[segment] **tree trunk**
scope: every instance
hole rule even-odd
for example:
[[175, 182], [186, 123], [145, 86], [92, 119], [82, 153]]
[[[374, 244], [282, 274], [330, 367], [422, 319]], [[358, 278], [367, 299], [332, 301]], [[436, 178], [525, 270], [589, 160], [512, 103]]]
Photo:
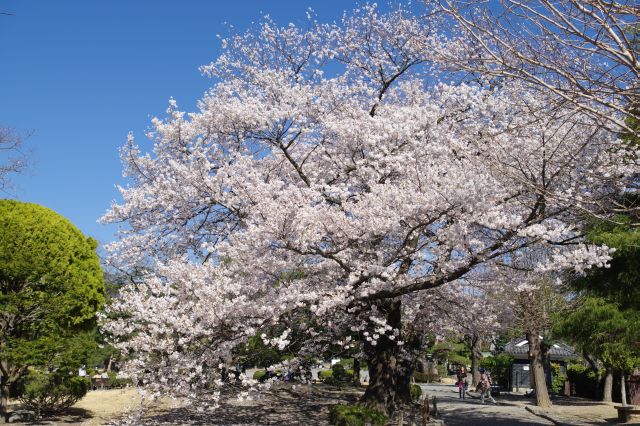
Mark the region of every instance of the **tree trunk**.
[[[369, 383], [359, 403], [365, 406], [379, 411], [387, 415], [393, 414], [397, 403], [410, 403], [410, 378], [412, 369], [409, 365], [409, 361], [403, 358], [396, 340], [391, 340], [385, 335], [380, 335], [375, 345], [368, 341], [364, 341], [364, 351], [368, 365], [369, 377]], [[392, 301], [382, 301], [377, 304], [378, 312], [386, 314], [386, 323], [395, 329], [401, 329], [401, 304], [399, 300]]]
[[354, 357], [353, 364], [353, 381], [356, 386], [360, 386], [361, 382], [360, 381], [360, 376], [361, 366], [360, 361], [359, 359]]
[[621, 397], [621, 401], [622, 405], [626, 406], [627, 404], [626, 389], [625, 376], [624, 372], [621, 372], [620, 377], [621, 382], [620, 387]]
[[482, 354], [480, 350], [481, 344], [480, 338], [473, 337], [471, 340], [471, 359], [472, 381], [472, 386], [475, 388], [480, 381], [479, 365]]
[[613, 378], [613, 373], [611, 369], [607, 369], [604, 383], [603, 396], [602, 401], [605, 402], [612, 402], [612, 398]]
[[[597, 376], [597, 380], [596, 381], [598, 385], [595, 389], [595, 399], [601, 399], [601, 394], [600, 385], [602, 378], [600, 369], [597, 363], [587, 352], [583, 350], [583, 357], [587, 362], [592, 370]], [[606, 386], [606, 381], [605, 384]]]
[[9, 386], [9, 382], [8, 377], [2, 375], [0, 378], [0, 421], [8, 422], [8, 408]]
[[548, 392], [546, 381], [546, 377], [544, 369], [544, 362], [541, 344], [541, 339], [537, 333], [527, 333], [527, 338], [529, 346], [529, 358], [531, 365], [532, 376], [535, 392], [537, 405], [542, 408], [550, 408], [552, 405]]

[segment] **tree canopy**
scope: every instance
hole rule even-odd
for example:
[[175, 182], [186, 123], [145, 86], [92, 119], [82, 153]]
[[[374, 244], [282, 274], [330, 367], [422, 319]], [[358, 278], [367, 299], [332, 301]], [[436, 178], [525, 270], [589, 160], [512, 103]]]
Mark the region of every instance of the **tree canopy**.
[[[482, 274], [509, 266], [517, 252], [531, 250], [541, 254], [531, 266], [530, 275], [573, 268], [581, 273], [593, 266], [603, 266], [610, 258], [609, 248], [586, 242], [581, 231], [586, 211], [600, 211], [600, 202], [620, 192], [637, 164], [620, 148], [619, 132], [610, 131], [580, 105], [560, 103], [549, 109], [554, 92], [541, 92], [520, 78], [489, 84], [482, 78], [470, 81], [441, 59], [472, 50], [463, 37], [449, 37], [437, 15], [419, 16], [402, 8], [384, 14], [370, 4], [345, 15], [340, 23], [279, 26], [268, 18], [254, 29], [223, 39], [223, 54], [201, 70], [216, 79], [194, 113], [186, 113], [171, 99], [165, 119], [153, 119], [153, 152], [144, 153], [131, 134], [122, 155], [124, 170], [130, 182], [102, 220], [127, 223], [118, 241], [109, 246], [109, 262], [123, 270], [146, 270], [140, 282], [125, 286], [110, 312], [129, 318], [105, 322], [118, 348], [132, 355], [127, 368], [158, 389], [193, 394], [221, 376], [217, 368], [235, 346], [265, 329], [308, 311], [314, 317], [295, 338], [304, 357], [329, 335], [356, 336], [372, 379], [364, 398], [385, 411], [392, 410], [401, 387], [408, 389], [408, 376], [420, 348], [420, 340], [406, 324], [437, 316], [433, 307], [438, 298], [457, 296], [450, 291]], [[291, 327], [283, 327], [281, 334], [268, 340], [272, 346], [285, 347], [293, 341]], [[524, 284], [503, 279], [497, 285], [517, 288]]]
[[0, 200], [0, 374], [4, 394], [8, 385], [19, 378], [28, 366], [50, 364], [61, 365], [69, 361], [68, 354], [77, 352], [78, 335], [71, 339], [72, 334], [88, 331], [95, 323], [95, 314], [102, 305], [104, 297], [104, 284], [99, 260], [95, 251], [97, 244], [95, 240], [86, 237], [66, 219], [50, 209], [34, 204], [8, 200]]

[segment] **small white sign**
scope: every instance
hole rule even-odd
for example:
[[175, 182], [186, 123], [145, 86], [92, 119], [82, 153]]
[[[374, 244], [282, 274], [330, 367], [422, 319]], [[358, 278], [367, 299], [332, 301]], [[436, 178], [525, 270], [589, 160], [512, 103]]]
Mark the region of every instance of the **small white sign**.
[[524, 367], [523, 365], [523, 370], [525, 371], [529, 371], [529, 367], [530, 366], [526, 365]]

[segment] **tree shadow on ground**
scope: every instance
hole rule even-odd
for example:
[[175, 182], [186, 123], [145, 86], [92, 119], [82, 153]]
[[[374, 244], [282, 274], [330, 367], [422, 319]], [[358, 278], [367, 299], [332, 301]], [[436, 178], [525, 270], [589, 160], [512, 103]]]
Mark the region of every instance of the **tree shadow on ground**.
[[22, 423], [28, 425], [49, 425], [56, 424], [54, 425], [69, 424], [79, 424], [94, 417], [94, 413], [89, 410], [79, 408], [71, 407], [60, 413], [43, 415], [42, 418], [32, 422]]
[[541, 424], [542, 425], [550, 423], [541, 419], [537, 420], [516, 418], [497, 418], [496, 413], [475, 408], [464, 407], [456, 408], [455, 413], [443, 413], [440, 418], [444, 421], [446, 425], [465, 425], [472, 426], [479, 425], [518, 426]]
[[267, 392], [259, 399], [246, 404], [239, 403], [235, 401], [223, 401], [218, 408], [199, 411], [196, 407], [184, 407], [159, 411], [145, 417], [142, 423], [148, 425], [194, 425], [198, 424], [217, 425], [292, 425], [319, 426], [328, 424], [328, 412], [331, 405], [342, 403], [355, 403], [359, 397], [359, 392], [342, 392], [315, 385], [300, 392], [287, 388], [280, 388], [276, 390]]

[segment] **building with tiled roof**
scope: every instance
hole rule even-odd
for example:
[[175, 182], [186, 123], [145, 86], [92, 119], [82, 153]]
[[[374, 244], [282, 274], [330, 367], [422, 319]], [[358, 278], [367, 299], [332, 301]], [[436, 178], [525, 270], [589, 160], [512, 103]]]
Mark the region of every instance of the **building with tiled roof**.
[[[530, 375], [530, 364], [528, 355], [529, 347], [526, 337], [521, 337], [508, 342], [504, 347], [503, 353], [510, 355], [514, 360], [511, 369], [511, 388], [515, 391], [520, 391], [530, 389], [532, 381]], [[554, 362], [559, 364], [562, 372], [566, 373], [566, 363], [570, 360], [576, 360], [580, 358], [573, 347], [560, 342], [557, 342], [552, 344], [547, 353], [550, 362]], [[547, 382], [550, 387], [551, 380], [551, 373], [545, 365], [545, 371], [547, 378]]]

